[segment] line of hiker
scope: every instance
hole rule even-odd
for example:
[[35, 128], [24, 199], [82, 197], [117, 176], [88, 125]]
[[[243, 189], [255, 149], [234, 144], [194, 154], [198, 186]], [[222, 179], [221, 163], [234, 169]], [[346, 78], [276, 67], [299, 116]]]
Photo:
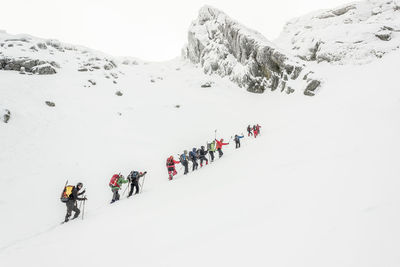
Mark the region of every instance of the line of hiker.
[[261, 126], [258, 124], [254, 125], [251, 127], [249, 124], [247, 128], [248, 136], [254, 136], [255, 138], [260, 134], [260, 130]]
[[[209, 163], [214, 161], [215, 157], [214, 153], [217, 152], [220, 159], [223, 155], [222, 147], [230, 144], [230, 142], [225, 143], [223, 138], [219, 140], [215, 138], [212, 142], [207, 142], [207, 149], [202, 145], [200, 149], [194, 148], [189, 152], [185, 149], [183, 154], [179, 155], [179, 161], [176, 161], [173, 156], [168, 157], [166, 164], [168, 172], [168, 179], [172, 180], [177, 173], [175, 165], [180, 163], [184, 168], [184, 175], [189, 174], [189, 162], [192, 162], [192, 172], [198, 169], [199, 161], [200, 163], [200, 168]], [[119, 192], [123, 184], [128, 183], [128, 184], [123, 193], [129, 188], [128, 198], [141, 192], [144, 184], [144, 178], [147, 172], [131, 171], [126, 179], [121, 173], [113, 175], [109, 183], [109, 185], [113, 194], [111, 203], [117, 202], [120, 198]], [[76, 219], [81, 213], [81, 207], [83, 202], [82, 217], [83, 220], [85, 204], [87, 198], [85, 195], [86, 190], [79, 192], [83, 187], [83, 185], [80, 181], [76, 186], [69, 185], [67, 180], [61, 195], [61, 201], [66, 204], [67, 210], [64, 222], [68, 222], [73, 212], [75, 213], [72, 219]], [[251, 127], [250, 124], [247, 128], [248, 136], [254, 136], [256, 138], [260, 133], [261, 126], [258, 124]], [[235, 143], [235, 148], [237, 149], [241, 147], [241, 139], [244, 138], [244, 134], [238, 135], [236, 133], [233, 139]], [[143, 176], [142, 183], [138, 181]], [[80, 205], [78, 209], [77, 202], [80, 201]]]
[[[166, 165], [168, 172], [168, 179], [172, 180], [175, 175], [177, 175], [177, 171], [175, 165], [181, 163], [184, 169], [184, 175], [187, 175], [189, 172], [189, 162], [193, 163], [192, 164], [192, 172], [198, 169], [199, 164], [198, 161], [200, 161], [200, 167], [203, 167], [203, 161], [207, 166], [209, 162], [213, 162], [215, 157], [214, 153], [217, 151], [220, 159], [224, 154], [222, 150], [223, 146], [229, 145], [230, 143], [225, 143], [223, 138], [219, 140], [215, 138], [211, 143], [207, 142], [207, 150], [203, 145], [198, 149], [194, 147], [188, 154], [188, 150], [184, 150], [183, 154], [178, 154], [179, 158], [179, 161], [176, 161], [172, 155], [167, 158]], [[261, 125], [257, 124], [252, 127], [248, 126], [247, 131], [248, 129], [249, 135], [247, 136], [253, 135], [253, 131], [256, 138], [260, 131]], [[243, 134], [240, 135], [236, 134], [233, 139], [235, 142], [235, 148], [237, 149], [241, 147], [240, 139], [244, 138]], [[210, 156], [207, 160], [207, 153]]]

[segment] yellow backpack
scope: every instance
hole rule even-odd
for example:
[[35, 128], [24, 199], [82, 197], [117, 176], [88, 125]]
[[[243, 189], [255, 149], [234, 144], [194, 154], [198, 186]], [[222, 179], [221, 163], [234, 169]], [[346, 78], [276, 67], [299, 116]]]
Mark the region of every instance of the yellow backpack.
[[72, 190], [74, 189], [74, 186], [70, 185], [67, 185], [67, 182], [66, 184], [63, 191], [62, 190], [61, 198], [60, 196], [61, 201], [65, 203], [66, 202], [68, 201], [71, 194], [72, 194]]

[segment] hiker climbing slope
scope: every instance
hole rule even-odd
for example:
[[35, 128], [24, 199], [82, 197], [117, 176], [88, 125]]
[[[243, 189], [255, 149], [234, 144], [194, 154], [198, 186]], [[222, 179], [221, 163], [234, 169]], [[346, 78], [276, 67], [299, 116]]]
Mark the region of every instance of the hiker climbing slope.
[[178, 173], [177, 172], [175, 168], [175, 164], [177, 164], [181, 162], [179, 161], [175, 161], [173, 157], [174, 156], [170, 156], [167, 160], [166, 164], [167, 170], [168, 168], [169, 180], [172, 180], [173, 176], [174, 176]]
[[196, 170], [198, 168], [198, 164], [197, 161], [198, 157], [197, 153], [196, 148], [193, 148], [192, 151], [189, 152], [189, 157], [192, 162], [192, 171]]
[[229, 143], [223, 143], [224, 139], [220, 139], [218, 142], [218, 140], [214, 140], [216, 141], [216, 148], [219, 153], [219, 157], [220, 159], [223, 155], [222, 148], [224, 145], [229, 145]]
[[180, 155], [180, 161], [181, 163], [184, 167], [184, 175], [185, 175], [189, 172], [188, 169], [188, 159], [189, 159], [188, 157], [187, 150], [184, 150], [184, 153]]
[[207, 160], [206, 156], [208, 152], [207, 149], [206, 151], [204, 146], [201, 146], [201, 149], [199, 151], [200, 167], [204, 166], [203, 165], [203, 161], [206, 161], [206, 165], [208, 165], [208, 158]]
[[215, 161], [214, 160], [214, 153], [216, 150], [216, 145], [215, 140], [210, 143], [207, 143], [207, 149], [209, 154], [211, 158], [211, 162]]
[[66, 201], [67, 211], [65, 218], [65, 222], [69, 222], [69, 218], [72, 214], [72, 211], [76, 212], [75, 213], [73, 218], [71, 219], [75, 219], [79, 216], [80, 212], [80, 211], [77, 206], [77, 201], [83, 201], [88, 199], [86, 197], [80, 198], [79, 196], [84, 194], [85, 190], [79, 193], [80, 190], [82, 189], [83, 185], [82, 183], [79, 183], [75, 186], [66, 186], [63, 193], [62, 198], [62, 202], [64, 197], [66, 197]]
[[238, 147], [239, 149], [241, 145], [240, 140], [240, 139], [244, 137], [243, 133], [242, 136], [238, 136], [237, 133], [234, 138], [234, 139], [236, 146], [236, 150]]
[[252, 128], [249, 124], [247, 128], [248, 134], [248, 136], [252, 135], [251, 136], [253, 135], [252, 130]]
[[128, 174], [127, 179], [130, 183], [130, 190], [128, 196], [128, 197], [132, 196], [134, 190], [135, 188], [135, 194], [138, 194], [140, 189], [139, 188], [139, 179], [145, 175], [146, 175], [147, 171], [143, 172], [133, 171], [131, 171], [129, 175]]
[[110, 186], [113, 193], [113, 195], [111, 203], [115, 203], [114, 202], [119, 200], [120, 199], [119, 190], [121, 189], [121, 185], [129, 182], [128, 180], [124, 179], [124, 176], [119, 174], [114, 174], [111, 179], [109, 185]]

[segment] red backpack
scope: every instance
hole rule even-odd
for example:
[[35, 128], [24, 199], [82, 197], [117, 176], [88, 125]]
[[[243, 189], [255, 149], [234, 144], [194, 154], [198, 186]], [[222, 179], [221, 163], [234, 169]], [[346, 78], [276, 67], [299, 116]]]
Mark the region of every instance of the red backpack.
[[109, 183], [109, 186], [112, 187], [119, 187], [118, 183], [117, 183], [119, 179], [119, 175], [118, 174], [114, 174], [116, 175], [113, 175]]

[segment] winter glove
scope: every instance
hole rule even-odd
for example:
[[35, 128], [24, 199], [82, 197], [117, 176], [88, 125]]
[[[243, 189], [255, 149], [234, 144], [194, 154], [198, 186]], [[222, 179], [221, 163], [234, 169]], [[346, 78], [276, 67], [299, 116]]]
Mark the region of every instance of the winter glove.
[[148, 172], [146, 171], [143, 173], [146, 174]]
[[87, 199], [87, 197], [84, 197], [83, 200], [86, 201]]

